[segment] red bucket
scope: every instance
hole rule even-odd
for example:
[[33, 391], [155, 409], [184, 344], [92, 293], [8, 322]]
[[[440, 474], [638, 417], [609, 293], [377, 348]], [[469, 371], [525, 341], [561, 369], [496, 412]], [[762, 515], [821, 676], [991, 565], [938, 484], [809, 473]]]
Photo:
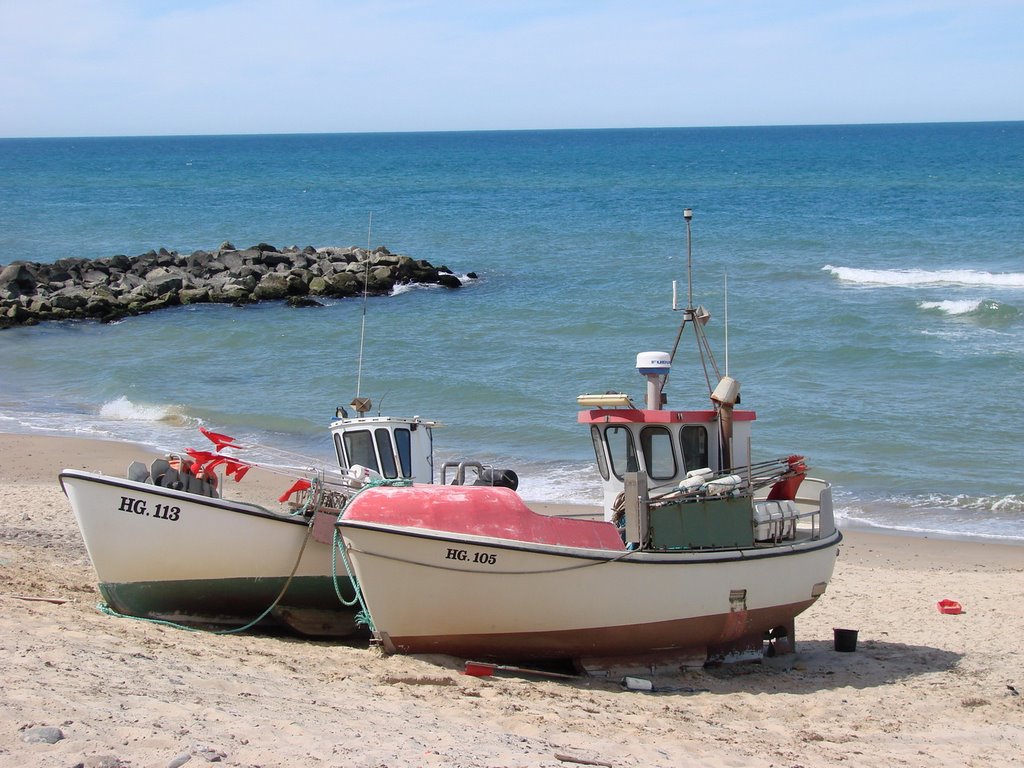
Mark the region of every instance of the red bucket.
[[938, 612], [945, 614], [956, 615], [962, 613], [962, 607], [958, 602], [944, 598], [937, 603]]

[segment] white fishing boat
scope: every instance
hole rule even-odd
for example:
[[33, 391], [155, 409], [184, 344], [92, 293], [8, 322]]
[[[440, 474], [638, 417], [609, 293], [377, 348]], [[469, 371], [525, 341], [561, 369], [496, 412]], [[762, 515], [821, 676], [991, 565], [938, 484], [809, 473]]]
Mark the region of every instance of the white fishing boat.
[[[330, 426], [339, 462], [333, 469], [279, 470], [283, 493], [274, 508], [244, 501], [244, 485], [234, 486], [254, 464], [238, 456], [241, 447], [230, 438], [203, 430], [215, 443], [216, 451], [190, 451], [145, 465], [134, 461], [123, 477], [69, 469], [60, 473], [59, 480], [69, 499], [98, 579], [99, 590], [110, 611], [129, 616], [221, 629], [279, 626], [313, 636], [346, 636], [361, 630], [355, 621], [358, 608], [348, 576], [335, 558], [333, 525], [340, 505], [369, 479], [430, 484], [434, 479], [432, 430], [438, 423], [417, 417], [405, 418], [366, 415], [370, 402], [356, 398], [361, 411], [351, 417], [341, 409]], [[492, 473], [475, 464], [458, 467], [464, 482], [500, 481], [511, 473]]]
[[[754, 411], [738, 409], [740, 383], [719, 371], [704, 330], [710, 314], [692, 303], [692, 287], [675, 344], [691, 329], [708, 384], [709, 405], [693, 410], [669, 410], [665, 390], [675, 353], [648, 352], [637, 355], [637, 367], [647, 384], [642, 408], [623, 392], [579, 396], [578, 421], [588, 430], [604, 492], [604, 519], [562, 518], [533, 512], [513, 491], [500, 488], [400, 485], [368, 487], [349, 500], [337, 524], [378, 641], [387, 653], [445, 653], [484, 659], [573, 659], [586, 669], [626, 660], [637, 663], [725, 661], [793, 649], [794, 618], [826, 592], [842, 534], [835, 527], [829, 483], [806, 476], [807, 468], [801, 456], [752, 463], [750, 441]], [[691, 213], [686, 211], [688, 263]]]
[[[109, 611], [128, 616], [231, 631], [280, 626], [308, 635], [338, 637], [361, 632], [358, 601], [348, 575], [340, 569], [334, 525], [339, 510], [354, 491], [372, 482], [434, 483], [433, 432], [438, 423], [418, 417], [402, 418], [366, 415], [373, 409], [370, 399], [360, 396], [369, 260], [364, 275], [363, 313], [354, 416], [341, 406], [330, 425], [338, 464], [331, 468], [304, 466], [298, 470], [264, 466], [292, 483], [272, 507], [226, 496], [227, 478], [239, 481], [254, 464], [237, 454], [243, 447], [231, 437], [200, 429], [214, 443], [215, 451], [190, 451], [146, 464], [133, 461], [124, 477], [67, 469], [58, 478], [69, 499], [98, 578], [99, 590]], [[511, 470], [493, 470], [473, 461], [442, 465], [441, 480], [451, 468], [456, 483], [519, 484]], [[280, 454], [268, 445], [259, 449]]]

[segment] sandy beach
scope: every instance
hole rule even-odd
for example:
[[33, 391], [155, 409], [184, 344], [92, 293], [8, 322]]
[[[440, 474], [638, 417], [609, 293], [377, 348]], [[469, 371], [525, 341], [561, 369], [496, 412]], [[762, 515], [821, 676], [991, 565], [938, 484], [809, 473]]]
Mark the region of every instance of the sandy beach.
[[[1024, 742], [1024, 547], [847, 532], [829, 590], [797, 623], [797, 654], [761, 663], [686, 672], [655, 680], [656, 692], [625, 691], [617, 679], [556, 680], [509, 675], [482, 678], [460, 675], [463, 660], [450, 657], [385, 657], [362, 641], [340, 644], [277, 636], [207, 634], [109, 616], [99, 612], [95, 576], [56, 474], [65, 467], [122, 473], [137, 453], [121, 443], [0, 434], [0, 766], [163, 767], [215, 763], [231, 766], [828, 766], [1000, 766], [1020, 763]], [[855, 653], [837, 653], [832, 646], [835, 627], [859, 630]], [[281, 493], [280, 478], [251, 478], [244, 483], [265, 499]], [[944, 598], [962, 603], [962, 615], [943, 615], [935, 605]], [[52, 744], [31, 740], [46, 727], [59, 729], [62, 738]]]

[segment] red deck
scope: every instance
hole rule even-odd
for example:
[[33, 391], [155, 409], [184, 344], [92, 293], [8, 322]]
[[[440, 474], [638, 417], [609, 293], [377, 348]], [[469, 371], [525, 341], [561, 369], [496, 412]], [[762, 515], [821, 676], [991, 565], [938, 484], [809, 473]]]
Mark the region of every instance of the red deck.
[[481, 536], [532, 543], [619, 551], [625, 548], [616, 526], [609, 522], [560, 518], [539, 514], [530, 510], [513, 490], [494, 487], [414, 485], [401, 487], [380, 486], [361, 491], [347, 506], [342, 516], [344, 520], [366, 522], [415, 529]]

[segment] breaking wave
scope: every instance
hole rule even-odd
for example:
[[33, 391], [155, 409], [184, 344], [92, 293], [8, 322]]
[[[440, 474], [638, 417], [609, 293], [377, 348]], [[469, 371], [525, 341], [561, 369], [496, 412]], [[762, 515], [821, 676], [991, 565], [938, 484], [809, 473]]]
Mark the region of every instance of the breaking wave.
[[105, 403], [100, 407], [99, 414], [103, 419], [114, 421], [160, 422], [173, 426], [187, 426], [198, 422], [192, 418], [180, 407], [161, 405], [147, 405], [134, 403], [124, 396], [120, 396], [116, 399]]
[[1016, 307], [988, 299], [963, 299], [961, 300], [926, 301], [919, 302], [917, 306], [924, 311], [935, 312], [954, 317], [963, 317], [984, 320], [1011, 320], [1020, 314]]
[[842, 281], [866, 285], [906, 287], [913, 286], [955, 285], [960, 286], [979, 286], [1009, 288], [1024, 288], [1024, 272], [999, 273], [964, 269], [942, 270], [899, 269], [893, 270], [881, 270], [863, 269], [825, 265], [822, 270], [830, 273]]
[[[425, 283], [406, 283], [395, 285], [391, 292], [392, 297], [418, 290], [435, 290], [445, 287], [439, 284]], [[455, 275], [459, 280], [465, 286], [477, 281], [479, 277], [470, 277], [469, 274], [457, 274]]]
[[841, 492], [837, 493], [836, 516], [841, 525], [914, 534], [922, 534], [963, 539], [985, 539], [1020, 542], [1024, 540], [1021, 524], [1024, 519], [1024, 495], [1016, 494], [977, 496], [962, 494], [926, 494], [918, 496], [901, 496], [872, 500], [857, 499]]

